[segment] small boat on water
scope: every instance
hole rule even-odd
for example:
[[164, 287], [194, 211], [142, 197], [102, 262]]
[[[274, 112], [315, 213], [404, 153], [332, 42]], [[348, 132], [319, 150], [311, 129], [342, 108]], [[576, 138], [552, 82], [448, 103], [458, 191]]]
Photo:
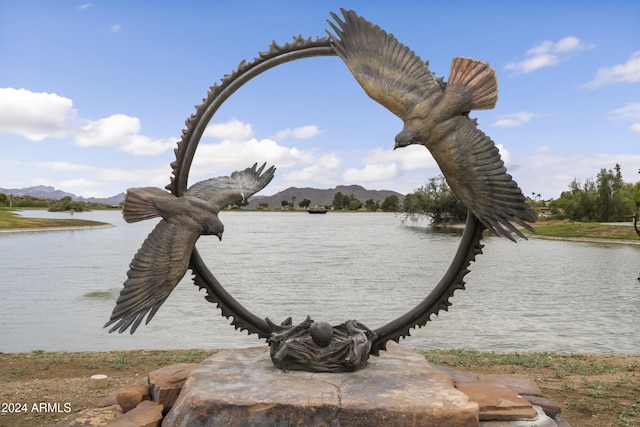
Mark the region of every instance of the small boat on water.
[[310, 214], [325, 214], [327, 213], [327, 209], [323, 207], [311, 207], [313, 208], [308, 208], [307, 211]]

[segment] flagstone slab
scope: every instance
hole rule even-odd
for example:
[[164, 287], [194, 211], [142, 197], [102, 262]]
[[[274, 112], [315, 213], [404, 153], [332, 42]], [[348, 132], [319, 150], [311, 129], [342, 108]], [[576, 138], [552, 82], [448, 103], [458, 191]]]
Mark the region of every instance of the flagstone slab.
[[372, 426], [477, 427], [479, 423], [478, 405], [456, 388], [451, 377], [437, 370], [420, 355], [390, 342], [389, 350], [380, 356], [369, 358], [369, 366], [356, 372], [344, 373], [313, 373], [297, 371], [286, 372], [275, 368], [266, 347], [222, 351], [210, 357], [192, 370], [177, 400], [163, 421], [163, 426], [318, 426]]

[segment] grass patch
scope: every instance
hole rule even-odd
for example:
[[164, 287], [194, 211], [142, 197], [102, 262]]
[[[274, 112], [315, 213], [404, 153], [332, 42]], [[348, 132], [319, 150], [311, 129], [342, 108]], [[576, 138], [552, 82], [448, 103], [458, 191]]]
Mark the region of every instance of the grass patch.
[[134, 372], [146, 373], [164, 366], [179, 363], [199, 363], [214, 353], [216, 351], [194, 350], [148, 351], [81, 352], [45, 352], [41, 350], [34, 350], [29, 353], [0, 353], [0, 382], [10, 382], [38, 371], [41, 379], [61, 377], [81, 377], [88, 376], [98, 373]]
[[5, 229], [18, 229], [22, 228], [29, 229], [56, 227], [96, 226], [110, 225], [107, 223], [96, 221], [77, 219], [36, 218], [26, 218], [19, 215], [14, 212], [5, 210], [0, 210], [0, 230]]
[[539, 235], [546, 236], [566, 238], [600, 238], [611, 239], [634, 240], [638, 240], [639, 238], [633, 227], [626, 225], [610, 225], [594, 222], [573, 222], [569, 223], [542, 225], [534, 225], [536, 230]]

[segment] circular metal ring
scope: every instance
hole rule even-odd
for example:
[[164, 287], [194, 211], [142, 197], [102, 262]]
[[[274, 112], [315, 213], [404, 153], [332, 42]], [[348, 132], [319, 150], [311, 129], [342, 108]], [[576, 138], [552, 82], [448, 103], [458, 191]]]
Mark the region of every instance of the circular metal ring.
[[[236, 70], [223, 78], [220, 85], [216, 84], [210, 88], [207, 98], [196, 108], [196, 112], [187, 120], [185, 129], [175, 151], [176, 161], [171, 163], [173, 175], [167, 189], [177, 196], [181, 196], [187, 188], [188, 175], [196, 149], [206, 127], [215, 113], [225, 101], [243, 85], [256, 76], [278, 65], [295, 60], [318, 56], [336, 56], [329, 38], [305, 39], [299, 36], [291, 42], [281, 46], [273, 42], [267, 52], [260, 52], [259, 57], [250, 62], [242, 61]], [[457, 289], [464, 289], [464, 277], [469, 271], [468, 267], [478, 254], [482, 253], [481, 239], [485, 227], [469, 212], [461, 240], [456, 253], [449, 267], [439, 282], [427, 296], [415, 307], [403, 315], [381, 327], [373, 330], [377, 336], [372, 345], [371, 354], [378, 355], [380, 350], [386, 350], [386, 343], [390, 340], [398, 341], [409, 335], [412, 328], [424, 326], [430, 319], [431, 315], [447, 309], [451, 304], [449, 300]], [[253, 314], [228, 293], [209, 269], [195, 247], [190, 262], [190, 267], [193, 272], [195, 284], [207, 291], [206, 299], [219, 307], [224, 317], [231, 319], [231, 323], [236, 329], [245, 330], [267, 340], [273, 331], [270, 322], [265, 318]]]

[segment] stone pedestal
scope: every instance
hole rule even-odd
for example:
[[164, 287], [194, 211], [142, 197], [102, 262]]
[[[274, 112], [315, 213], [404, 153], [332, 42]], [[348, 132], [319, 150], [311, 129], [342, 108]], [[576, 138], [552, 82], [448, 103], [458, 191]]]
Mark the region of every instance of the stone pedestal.
[[296, 371], [285, 372], [275, 368], [265, 347], [223, 351], [214, 355], [192, 370], [175, 404], [163, 421], [163, 426], [342, 426], [374, 426], [477, 427], [479, 423], [479, 406], [454, 386], [453, 378], [433, 368], [421, 355], [391, 343], [388, 351], [380, 357], [371, 357], [365, 369], [351, 373], [312, 373]]

